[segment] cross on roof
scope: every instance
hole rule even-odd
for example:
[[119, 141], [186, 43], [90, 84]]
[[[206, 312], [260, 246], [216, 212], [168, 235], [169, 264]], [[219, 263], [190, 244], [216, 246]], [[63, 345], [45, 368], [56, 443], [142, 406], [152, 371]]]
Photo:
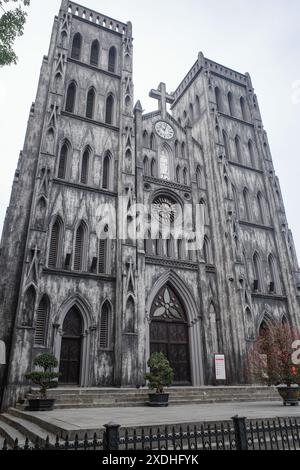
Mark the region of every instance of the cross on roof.
[[175, 100], [174, 96], [167, 93], [166, 90], [166, 84], [161, 82], [159, 85], [157, 90], [152, 89], [149, 94], [150, 97], [158, 100], [159, 102], [159, 109], [161, 112], [162, 118], [166, 117], [167, 110], [166, 105], [167, 103], [172, 104]]

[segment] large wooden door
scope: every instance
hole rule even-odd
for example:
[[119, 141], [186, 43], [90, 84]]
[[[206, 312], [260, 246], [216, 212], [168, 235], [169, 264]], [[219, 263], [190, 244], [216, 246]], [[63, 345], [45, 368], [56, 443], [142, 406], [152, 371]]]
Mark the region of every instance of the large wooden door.
[[188, 327], [184, 310], [182, 305], [175, 293], [168, 285], [162, 289], [154, 301], [151, 312], [152, 320], [150, 326], [150, 353], [157, 352], [161, 352], [165, 354], [169, 361], [174, 373], [174, 385], [191, 385], [190, 365], [189, 344], [189, 336]]
[[60, 376], [59, 381], [63, 384], [69, 384], [78, 385], [80, 380], [81, 362], [82, 327], [82, 321], [81, 316], [77, 308], [73, 307], [66, 316], [63, 325], [63, 335], [61, 344], [60, 365]]

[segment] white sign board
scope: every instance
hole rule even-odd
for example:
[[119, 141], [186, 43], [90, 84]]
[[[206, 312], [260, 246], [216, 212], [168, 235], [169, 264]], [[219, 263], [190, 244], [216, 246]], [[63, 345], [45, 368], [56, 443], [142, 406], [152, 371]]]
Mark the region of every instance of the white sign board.
[[225, 358], [225, 355], [215, 355], [215, 368], [216, 380], [226, 380]]
[[0, 365], [5, 365], [6, 363], [6, 351], [5, 344], [4, 342], [0, 340]]

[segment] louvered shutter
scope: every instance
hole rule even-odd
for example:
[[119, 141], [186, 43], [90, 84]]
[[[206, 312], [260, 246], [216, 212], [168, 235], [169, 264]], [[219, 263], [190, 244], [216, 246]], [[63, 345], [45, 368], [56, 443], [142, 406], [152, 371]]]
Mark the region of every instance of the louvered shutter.
[[107, 305], [108, 304], [104, 304], [102, 308], [101, 314], [100, 329], [100, 347], [103, 348], [108, 348], [109, 344], [109, 309]]
[[103, 185], [102, 183], [103, 189], [108, 189], [109, 187], [109, 171], [110, 161], [108, 156], [107, 155], [104, 159], [103, 164]]
[[94, 40], [92, 44], [91, 51], [90, 64], [94, 66], [96, 66], [98, 65], [99, 51], [99, 44], [97, 40]]
[[94, 110], [94, 106], [95, 94], [93, 89], [90, 89], [87, 96], [86, 117], [92, 119], [93, 117]]
[[74, 112], [75, 103], [76, 93], [76, 85], [73, 83], [71, 83], [68, 88], [66, 102], [66, 111], [72, 113]]
[[74, 37], [72, 45], [71, 57], [77, 60], [81, 59], [80, 58], [81, 48], [81, 37], [79, 33], [77, 33]]
[[82, 160], [81, 179], [81, 183], [86, 184], [87, 184], [88, 180], [88, 176], [89, 158], [89, 152], [86, 150], [84, 153]]
[[59, 222], [57, 221], [53, 224], [52, 228], [50, 242], [48, 260], [48, 267], [54, 268], [57, 267], [58, 261], [59, 240], [60, 230]]
[[116, 50], [113, 46], [109, 51], [108, 71], [114, 73], [115, 73], [115, 69], [116, 55]]
[[58, 178], [64, 179], [66, 175], [66, 168], [67, 158], [68, 148], [66, 144], [64, 144], [61, 150], [59, 164], [58, 174]]
[[106, 254], [107, 240], [104, 239], [99, 241], [98, 260], [98, 273], [105, 273], [106, 269]]
[[48, 314], [48, 303], [46, 299], [47, 298], [43, 298], [40, 303], [37, 311], [37, 315], [34, 341], [35, 345], [39, 345], [44, 346], [46, 342], [46, 333]]
[[74, 270], [78, 271], [82, 270], [83, 252], [84, 235], [84, 231], [82, 226], [79, 226], [76, 233], [75, 245], [74, 264]]
[[106, 101], [106, 111], [105, 122], [108, 124], [112, 124], [113, 118], [113, 113], [114, 99], [112, 95], [109, 95]]

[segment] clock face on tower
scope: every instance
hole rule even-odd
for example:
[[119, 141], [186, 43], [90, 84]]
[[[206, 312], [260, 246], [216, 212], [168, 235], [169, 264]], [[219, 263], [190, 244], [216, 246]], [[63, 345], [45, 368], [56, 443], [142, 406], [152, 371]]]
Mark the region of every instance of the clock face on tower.
[[172, 139], [174, 135], [174, 131], [173, 129], [167, 122], [163, 121], [158, 121], [155, 125], [155, 129], [158, 135], [162, 138], [168, 140]]

